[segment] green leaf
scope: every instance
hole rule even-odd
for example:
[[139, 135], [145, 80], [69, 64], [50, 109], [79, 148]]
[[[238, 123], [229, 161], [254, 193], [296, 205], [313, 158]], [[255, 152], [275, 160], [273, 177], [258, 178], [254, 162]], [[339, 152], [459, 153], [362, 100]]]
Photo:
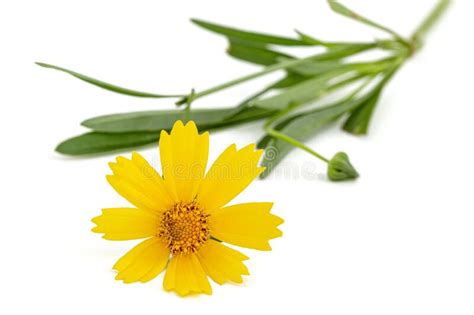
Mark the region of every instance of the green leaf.
[[290, 87], [300, 83], [308, 79], [308, 77], [295, 73], [287, 73], [287, 75], [278, 81], [273, 84], [272, 87], [274, 89], [282, 89]]
[[323, 93], [324, 93], [329, 86], [329, 82], [333, 79], [347, 72], [348, 70], [344, 68], [333, 70], [320, 75], [303, 81], [299, 83], [295, 84], [276, 95], [261, 99], [254, 100], [249, 102], [249, 106], [253, 106], [261, 108], [277, 110], [282, 110], [287, 108], [291, 105], [304, 103], [316, 99]]
[[294, 57], [270, 49], [244, 45], [240, 41], [240, 43], [230, 40], [230, 44], [227, 53], [231, 56], [237, 59], [246, 61], [252, 63], [266, 66], [278, 63], [280, 58], [293, 59]]
[[355, 109], [344, 123], [343, 128], [346, 131], [356, 135], [363, 135], [367, 134], [370, 121], [374, 110], [379, 99], [381, 93], [381, 89], [378, 89], [372, 94], [370, 96], [363, 105]]
[[330, 60], [328, 61], [312, 61], [295, 66], [290, 68], [289, 70], [302, 76], [307, 77], [320, 75], [336, 69], [340, 69], [342, 67], [347, 67], [347, 65], [343, 64], [338, 60]]
[[144, 145], [156, 142], [157, 143], [159, 137], [159, 133], [155, 132], [151, 133], [107, 133], [92, 132], [71, 138], [61, 143], [56, 147], [56, 151], [63, 154], [75, 156], [82, 155], [110, 152], [123, 149], [127, 149]]
[[224, 121], [220, 124], [212, 125], [207, 128], [210, 129], [214, 129], [222, 127], [226, 127], [239, 124], [250, 122], [264, 118], [266, 118], [276, 113], [276, 111], [272, 110], [265, 109], [253, 107], [244, 107], [246, 108], [241, 108], [237, 111], [230, 114], [232, 115], [227, 115]]
[[377, 43], [371, 43], [367, 44], [357, 44], [343, 45], [333, 48], [329, 49], [327, 52], [320, 54], [317, 58], [313, 58], [313, 61], [324, 61], [335, 60], [348, 57], [368, 50], [376, 47]]
[[362, 23], [381, 30], [390, 34], [394, 36], [398, 39], [402, 39], [404, 38], [394, 31], [386, 27], [367, 18], [360, 15], [347, 7], [343, 5], [337, 0], [328, 0], [328, 3], [332, 10], [337, 13], [344, 16]]
[[188, 114], [183, 110], [168, 110], [146, 111], [106, 115], [89, 119], [83, 122], [82, 125], [98, 132], [115, 133], [144, 132], [167, 130], [171, 129], [176, 120], [191, 120], [195, 121], [200, 130], [204, 130], [256, 120], [266, 117], [274, 113], [274, 111], [260, 108], [246, 108], [229, 118], [229, 112], [233, 108], [220, 108], [216, 109], [197, 109], [191, 110]]
[[148, 98], [168, 98], [181, 97], [184, 95], [164, 95], [138, 91], [132, 90], [101, 81], [79, 73], [63, 68], [52, 65], [39, 62], [36, 62], [37, 65], [47, 68], [58, 70], [69, 74], [79, 79], [91, 84], [110, 91], [131, 96], [141, 97]]
[[222, 108], [220, 109], [195, 109], [190, 111], [187, 117], [185, 110], [166, 110], [144, 111], [106, 115], [93, 118], [83, 121], [81, 125], [99, 132], [119, 133], [128, 132], [159, 131], [163, 129], [167, 130], [171, 128], [176, 120], [194, 120], [198, 126], [212, 124], [210, 123], [221, 122], [222, 118], [226, 116], [228, 109]]
[[318, 46], [327, 46], [327, 44], [325, 42], [315, 38], [309, 35], [298, 30], [295, 30], [301, 40], [311, 45]]
[[363, 97], [359, 100], [360, 106], [354, 108], [351, 114], [345, 122], [342, 128], [346, 131], [356, 135], [363, 135], [367, 134], [371, 118], [373, 113], [381, 94], [383, 89], [393, 76], [400, 67], [400, 63], [395, 63], [387, 72], [380, 82], [368, 93]]
[[270, 91], [274, 89], [281, 89], [290, 87], [295, 85], [309, 78], [304, 77], [294, 73], [288, 73], [285, 77], [257, 92], [242, 101], [236, 106], [231, 109], [226, 119], [235, 117], [235, 116], [243, 111], [247, 111], [250, 109], [262, 109], [258, 107], [252, 107], [251, 102], [255, 100], [264, 95]]
[[[266, 135], [259, 140], [256, 145], [257, 148], [260, 149], [266, 149], [266, 147], [270, 144], [271, 144], [274, 139], [271, 135], [266, 134]], [[271, 127], [275, 130], [280, 131], [292, 121], [291, 119], [286, 119], [278, 123], [275, 126]]]
[[304, 41], [297, 39], [254, 32], [242, 30], [212, 23], [197, 19], [190, 19], [193, 23], [203, 28], [216, 33], [221, 34], [227, 37], [237, 38], [245, 40], [251, 42], [255, 42], [259, 43], [279, 45], [286, 46], [313, 46], [313, 45]]
[[[161, 126], [165, 128], [150, 132], [123, 132], [107, 133], [95, 131], [71, 138], [58, 145], [55, 151], [68, 155], [82, 155], [104, 153], [110, 152], [122, 149], [128, 149], [152, 143], [158, 143], [160, 130], [170, 130], [172, 125], [169, 120]], [[230, 119], [223, 121], [200, 125], [198, 126], [201, 131], [218, 129], [228, 127], [233, 125], [246, 123], [252, 121], [267, 117], [275, 113], [274, 111], [270, 111], [257, 108], [249, 108], [244, 110]], [[121, 129], [115, 129], [116, 132]], [[107, 125], [100, 125], [103, 127]]]
[[366, 74], [380, 73], [392, 67], [398, 62], [399, 58], [397, 57], [391, 57], [369, 62], [345, 63], [341, 63], [339, 59], [334, 60], [320, 61], [310, 61], [290, 68], [290, 70], [305, 77], [321, 75], [328, 72], [337, 70], [340, 71], [355, 71]]
[[294, 30], [298, 35], [300, 39], [309, 44], [316, 45], [314, 46], [319, 45], [324, 46], [328, 48], [336, 48], [346, 46], [351, 46], [366, 45], [369, 43], [360, 43], [340, 42], [330, 42], [322, 41], [313, 37], [313, 36], [309, 35], [298, 30]]

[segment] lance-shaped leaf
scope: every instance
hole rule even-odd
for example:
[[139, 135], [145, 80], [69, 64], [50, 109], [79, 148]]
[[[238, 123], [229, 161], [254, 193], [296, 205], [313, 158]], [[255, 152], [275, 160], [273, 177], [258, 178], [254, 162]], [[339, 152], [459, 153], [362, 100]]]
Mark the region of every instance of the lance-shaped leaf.
[[381, 30], [390, 34], [394, 36], [398, 39], [402, 39], [404, 38], [394, 31], [359, 14], [350, 9], [342, 4], [337, 0], [328, 0], [328, 3], [332, 10], [335, 12], [351, 19], [353, 19], [362, 23]]
[[61, 143], [56, 147], [56, 151], [63, 154], [75, 156], [82, 155], [102, 153], [141, 146], [152, 143], [157, 142], [160, 134], [156, 132], [150, 133], [107, 133], [91, 132], [68, 139]]
[[229, 108], [219, 108], [217, 109], [193, 109], [188, 113], [184, 110], [168, 110], [146, 111], [114, 114], [101, 116], [89, 119], [83, 122], [82, 125], [93, 130], [98, 132], [115, 133], [144, 132], [166, 130], [170, 129], [176, 120], [192, 120], [203, 130], [214, 128], [223, 125], [229, 125], [260, 119], [271, 115], [275, 111], [258, 108], [246, 108], [229, 119]]
[[306, 80], [308, 80], [308, 77], [294, 73], [288, 73], [287, 75], [273, 84], [272, 87], [274, 89], [282, 89], [290, 87], [300, 83]]
[[253, 106], [267, 109], [280, 110], [286, 109], [291, 104], [299, 104], [307, 102], [317, 98], [330, 86], [330, 81], [335, 78], [341, 75], [352, 71], [350, 67], [341, 67], [338, 69], [332, 69], [319, 75], [295, 84], [284, 90], [278, 94], [266, 98], [254, 100], [249, 102], [249, 106]]
[[197, 19], [191, 19], [192, 22], [201, 27], [208, 30], [225, 36], [229, 38], [236, 38], [252, 42], [267, 44], [270, 44], [286, 46], [314, 46], [314, 44], [308, 43], [302, 40], [298, 39], [279, 36], [260, 33], [242, 30], [226, 26], [216, 24]]
[[[267, 66], [290, 60], [296, 57], [273, 50], [263, 46], [254, 45], [245, 41], [230, 39], [227, 53], [234, 58], [255, 64]], [[322, 71], [315, 72], [314, 68], [319, 66], [323, 63], [341, 63], [341, 59], [352, 56], [370, 49], [374, 48], [376, 44], [370, 43], [372, 44], [364, 44], [342, 45], [332, 48], [327, 51], [316, 56], [313, 59], [294, 67], [287, 69], [287, 72], [293, 72], [308, 76], [312, 76]]]
[[257, 47], [254, 45], [246, 45], [241, 41], [237, 42], [231, 39], [227, 52], [231, 56], [237, 59], [249, 62], [255, 64], [268, 66], [279, 62], [281, 58], [291, 59], [295, 58], [287, 54], [282, 53], [263, 47]]
[[79, 73], [67, 69], [52, 65], [38, 62], [36, 64], [43, 67], [53, 69], [67, 73], [79, 79], [91, 84], [110, 91], [131, 96], [141, 97], [148, 98], [168, 98], [181, 97], [184, 95], [170, 95], [156, 94], [152, 93], [133, 90], [125, 88], [115, 85], [101, 81]]
[[344, 42], [329, 42], [320, 40], [306, 33], [304, 33], [298, 30], [294, 30], [298, 35], [300, 39], [308, 43], [308, 44], [326, 46], [324, 47], [331, 48], [335, 48], [347, 46], [349, 46], [368, 45], [369, 43]]
[[365, 104], [355, 109], [344, 123], [343, 128], [346, 131], [356, 135], [363, 135], [367, 134], [370, 121], [374, 110], [379, 99], [381, 93], [381, 89], [379, 89], [372, 94]]
[[[302, 114], [294, 116], [280, 123], [275, 129], [299, 141], [304, 141], [321, 129], [324, 126], [335, 120], [352, 108], [356, 105], [352, 102], [345, 102], [333, 105]], [[261, 177], [264, 178], [270, 174], [282, 160], [294, 147], [294, 146], [285, 141], [265, 136], [259, 143], [260, 148], [264, 147], [268, 150], [271, 150], [271, 154], [265, 154], [261, 165], [267, 168], [262, 174]]]
[[363, 135], [367, 134], [371, 118], [384, 87], [388, 83], [395, 73], [399, 68], [399, 65], [395, 64], [395, 66], [392, 66], [379, 83], [364, 97], [361, 105], [356, 108], [354, 108], [350, 115], [344, 123], [343, 128], [346, 131], [356, 135]]
[[318, 97], [326, 88], [328, 79], [326, 78], [315, 77], [297, 84], [284, 90], [280, 93], [263, 99], [255, 100], [250, 102], [249, 106], [253, 106], [261, 108], [279, 110], [286, 109], [290, 104], [297, 103], [303, 103]]
[[159, 131], [163, 129], [167, 130], [171, 128], [176, 120], [194, 120], [198, 126], [205, 125], [221, 121], [225, 116], [228, 109], [195, 109], [186, 114], [186, 110], [165, 110], [145, 111], [113, 114], [96, 117], [84, 121], [80, 124], [97, 132], [118, 133], [137, 132], [150, 131]]
[[398, 62], [399, 58], [395, 57], [390, 57], [379, 60], [370, 62], [342, 63], [339, 59], [334, 60], [320, 61], [310, 61], [290, 68], [290, 70], [296, 73], [306, 77], [319, 75], [332, 71], [337, 70], [342, 71], [345, 69], [348, 71], [356, 71], [359, 73], [371, 74], [372, 73], [380, 73], [386, 70], [391, 67]]
[[[318, 132], [321, 128], [338, 119], [345, 114], [355, 110], [364, 106], [370, 101], [375, 93], [377, 93], [378, 85], [375, 89], [358, 98], [351, 96], [333, 104], [295, 115], [281, 121], [272, 128], [301, 142], [303, 142]], [[262, 174], [262, 178], [268, 176], [289, 152], [296, 147], [285, 141], [267, 135], [258, 142], [257, 146], [262, 149], [267, 149], [271, 150], [271, 154], [266, 154], [261, 164], [268, 168]]]
[[[148, 144], [157, 142], [161, 130], [170, 130], [175, 120], [160, 120], [161, 125], [157, 126], [155, 131], [139, 132], [120, 132], [124, 130], [119, 127], [107, 124], [110, 122], [107, 117], [103, 122], [96, 125], [100, 128], [119, 132], [100, 132], [95, 131], [71, 138], [59, 144], [56, 150], [62, 154], [71, 155], [82, 155], [104, 153], [122, 149], [128, 149]], [[276, 112], [255, 108], [248, 108], [230, 119], [213, 121], [206, 124], [199, 125], [199, 129], [202, 131], [219, 129], [238, 124], [241, 124], [267, 117]], [[126, 119], [121, 123], [130, 130], [133, 124], [128, 127]], [[113, 122], [116, 117], [111, 117]], [[136, 118], [132, 117], [132, 121]]]

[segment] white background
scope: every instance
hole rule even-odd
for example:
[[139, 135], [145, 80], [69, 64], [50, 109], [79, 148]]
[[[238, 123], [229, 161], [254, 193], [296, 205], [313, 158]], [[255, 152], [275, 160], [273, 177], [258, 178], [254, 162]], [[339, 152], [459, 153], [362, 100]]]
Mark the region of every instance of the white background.
[[[199, 90], [258, 69], [231, 59], [225, 55], [226, 40], [192, 25], [187, 19], [192, 17], [289, 36], [296, 28], [324, 39], [345, 40], [370, 40], [384, 35], [331, 13], [324, 0], [260, 1], [143, 1], [96, 0], [66, 1], [16, 1], [3, 1], [0, 6], [1, 47], [0, 51], [1, 161], [1, 294], [0, 313], [7, 314], [243, 314], [247, 313], [362, 314], [474, 314], [474, 273], [473, 130], [473, 86], [472, 1], [457, 0], [439, 26], [431, 33], [423, 50], [401, 70], [385, 91], [367, 137], [358, 138], [341, 132], [338, 127], [330, 128], [307, 144], [328, 156], [340, 150], [347, 151], [362, 176], [353, 183], [336, 184], [314, 176], [279, 177], [253, 183], [239, 201], [275, 201], [274, 212], [284, 218], [284, 237], [272, 241], [273, 252], [246, 251], [251, 276], [241, 285], [213, 285], [213, 295], [183, 299], [162, 290], [162, 275], [150, 283], [126, 285], [115, 280], [111, 267], [135, 242], [109, 242], [90, 232], [90, 220], [101, 208], [127, 205], [104, 181], [112, 156], [83, 159], [66, 158], [54, 152], [55, 145], [66, 138], [84, 132], [78, 122], [93, 116], [125, 111], [172, 107], [170, 101], [134, 98], [103, 91], [64, 74], [34, 66], [35, 60], [60, 65], [122, 86], [165, 93], [185, 93], [193, 87]], [[348, 0], [343, 3], [408, 35], [436, 1], [364, 1]], [[260, 122], [212, 134], [211, 141], [211, 161], [233, 141], [240, 146], [256, 141], [262, 134]], [[198, 102], [195, 107], [229, 106], [250, 93], [255, 85], [250, 84]], [[293, 151], [281, 168], [308, 167], [324, 174], [324, 165], [302, 151]], [[137, 150], [158, 165], [156, 146]], [[258, 81], [261, 85], [275, 76]]]

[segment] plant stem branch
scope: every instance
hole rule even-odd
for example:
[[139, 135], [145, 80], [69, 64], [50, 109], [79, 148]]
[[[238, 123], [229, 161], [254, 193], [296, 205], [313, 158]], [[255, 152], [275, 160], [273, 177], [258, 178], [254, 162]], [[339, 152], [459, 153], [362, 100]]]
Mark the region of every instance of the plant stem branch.
[[[319, 59], [325, 55], [323, 54], [316, 54], [308, 57], [297, 59], [285, 61], [269, 66], [260, 71], [232, 80], [210, 88], [194, 94], [192, 98], [193, 101], [197, 99], [231, 87], [250, 80], [263, 76], [276, 71], [285, 69], [302, 64], [306, 62]], [[373, 44], [368, 44], [359, 51], [360, 52], [377, 47]], [[176, 103], [179, 105], [186, 103], [186, 98]]]
[[327, 163], [329, 162], [329, 160], [315, 151], [305, 145], [297, 140], [280, 132], [275, 130], [270, 127], [269, 127], [265, 129], [267, 133], [273, 137], [284, 141], [309, 153], [314, 156], [323, 161]]
[[445, 12], [449, 6], [451, 2], [450, 0], [440, 0], [436, 6], [427, 16], [416, 29], [412, 35], [411, 39], [415, 49], [420, 48], [423, 43], [424, 38], [426, 35], [441, 17]]
[[[277, 122], [280, 118], [284, 116], [298, 107], [297, 105], [289, 107], [285, 110], [278, 113], [272, 117], [265, 123], [264, 128], [267, 134], [275, 138], [286, 142], [307, 152], [321, 160], [327, 163], [330, 161], [328, 159], [296, 139], [285, 134], [272, 128], [272, 125]], [[372, 80], [372, 76], [371, 78], [346, 97], [346, 101], [350, 100], [358, 94], [362, 89], [366, 87], [368, 83]], [[340, 87], [348, 84], [353, 82], [355, 78], [350, 78], [340, 82], [337, 86]], [[365, 76], [360, 76], [356, 79], [360, 79]]]

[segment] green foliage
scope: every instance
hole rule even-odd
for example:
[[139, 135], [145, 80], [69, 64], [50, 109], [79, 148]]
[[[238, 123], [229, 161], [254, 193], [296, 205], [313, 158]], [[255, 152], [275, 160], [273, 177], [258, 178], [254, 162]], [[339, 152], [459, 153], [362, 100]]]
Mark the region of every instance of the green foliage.
[[[175, 104], [186, 108], [171, 110], [156, 110], [105, 115], [85, 120], [82, 124], [89, 132], [62, 142], [56, 149], [59, 153], [76, 156], [105, 153], [117, 150], [123, 150], [157, 142], [160, 130], [170, 130], [175, 120], [194, 120], [200, 130], [213, 130], [265, 119], [265, 134], [258, 143], [257, 147], [272, 151], [264, 156], [262, 164], [268, 168], [261, 176], [267, 177], [293, 148], [300, 148], [328, 164], [328, 179], [335, 181], [350, 180], [358, 177], [358, 173], [349, 161], [347, 154], [340, 151], [330, 160], [303, 144], [325, 127], [343, 120], [342, 129], [354, 135], [367, 134], [372, 116], [386, 85], [403, 63], [419, 49], [427, 32], [447, 8], [450, 0], [440, 0], [434, 9], [409, 38], [405, 38], [386, 26], [365, 17], [348, 8], [336, 0], [327, 0], [331, 9], [341, 15], [385, 32], [390, 37], [368, 43], [323, 41], [298, 30], [295, 38], [248, 31], [195, 19], [190, 20], [202, 28], [225, 37], [229, 44], [227, 53], [234, 58], [263, 67], [261, 70], [201, 91], [193, 91], [188, 94], [158, 94], [133, 90], [101, 81], [74, 71], [48, 64], [37, 62], [40, 66], [64, 72], [93, 85], [113, 92], [136, 97], [159, 98], [177, 98]], [[196, 100], [248, 81], [280, 70], [284, 76], [269, 86], [257, 89], [255, 93], [239, 102], [233, 107], [206, 109], [196, 109], [190, 105]], [[296, 46], [310, 50], [316, 47], [325, 51], [299, 58], [284, 52], [285, 48]], [[352, 59], [358, 55], [373, 50], [383, 51], [388, 57], [371, 61], [357, 62]], [[345, 94], [340, 100], [325, 106], [312, 106], [331, 93]]]

